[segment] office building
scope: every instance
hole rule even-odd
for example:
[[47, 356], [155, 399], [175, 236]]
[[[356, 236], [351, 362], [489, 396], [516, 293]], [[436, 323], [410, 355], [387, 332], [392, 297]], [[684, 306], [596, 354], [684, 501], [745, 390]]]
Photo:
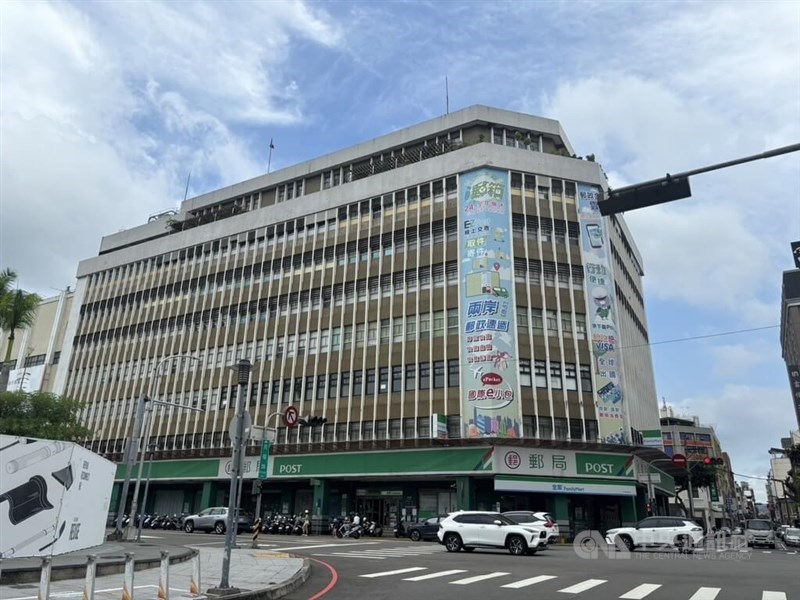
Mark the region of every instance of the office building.
[[[664, 453], [636, 445], [638, 431], [658, 429], [659, 419], [642, 292], [643, 263], [622, 217], [600, 218], [597, 206], [607, 182], [598, 162], [577, 157], [558, 121], [476, 105], [270, 174], [184, 201], [177, 212], [102, 239], [99, 255], [80, 263], [61, 390], [88, 401], [85, 418], [94, 433], [90, 448], [120, 461], [140, 394], [205, 412], [156, 406], [152, 439], [155, 443], [152, 510], [179, 513], [225, 502], [230, 450], [229, 427], [239, 392], [234, 364], [245, 357], [254, 365], [244, 398], [255, 426], [275, 429], [264, 485], [246, 486], [244, 504], [252, 507], [251, 490], [260, 496], [264, 511], [336, 514], [355, 509], [386, 524], [460, 508], [534, 508], [552, 511], [563, 524], [576, 527], [635, 521], [643, 512], [648, 492], [637, 478], [643, 461]], [[283, 421], [290, 405], [301, 415], [327, 418], [324, 426], [288, 428]], [[257, 479], [261, 443], [252, 441], [244, 467], [247, 479]], [[666, 505], [672, 479], [665, 475], [651, 492]]]

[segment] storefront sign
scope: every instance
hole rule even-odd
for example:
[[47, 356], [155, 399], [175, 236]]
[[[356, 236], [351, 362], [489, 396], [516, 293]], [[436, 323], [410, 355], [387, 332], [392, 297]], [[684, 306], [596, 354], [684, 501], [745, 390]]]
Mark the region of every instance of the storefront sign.
[[617, 484], [613, 482], [609, 482], [582, 480], [552, 480], [529, 477], [495, 477], [495, 491], [526, 492], [532, 492], [585, 495], [636, 496], [636, 486], [631, 484]]
[[[254, 479], [259, 478], [259, 457], [250, 456], [242, 458], [242, 477], [245, 479]], [[233, 461], [232, 458], [224, 458], [219, 460], [218, 478], [223, 478], [230, 479], [231, 477]]]
[[430, 424], [431, 437], [435, 439], [448, 439], [447, 416], [443, 414], [433, 413], [431, 416], [431, 426]]
[[800, 423], [800, 366], [796, 365], [787, 365], [792, 397], [798, 422]]
[[654, 430], [646, 430], [642, 431], [643, 444], [645, 447], [663, 450], [664, 438], [662, 437], [662, 433], [660, 429]]
[[496, 447], [494, 459], [493, 471], [497, 473], [519, 475], [529, 475], [559, 477], [592, 477], [629, 479], [633, 477], [633, 457], [626, 454], [598, 453], [590, 453], [556, 449]]
[[622, 387], [621, 358], [618, 351], [619, 338], [614, 293], [615, 288], [610, 265], [610, 244], [603, 219], [597, 206], [603, 192], [599, 187], [580, 184], [578, 188], [579, 205], [578, 215], [581, 232], [581, 250], [585, 272], [587, 315], [591, 317], [592, 352], [594, 361], [593, 370], [600, 442], [618, 444], [628, 444], [628, 433], [625, 416], [625, 407]]
[[271, 457], [270, 478], [325, 477], [364, 475], [394, 476], [400, 474], [442, 474], [480, 472], [490, 471], [492, 466], [492, 448], [467, 448], [463, 449], [445, 449], [402, 451], [379, 451], [351, 453], [294, 455], [279, 455]]
[[45, 365], [37, 365], [39, 366], [27, 367], [9, 371], [9, 376], [6, 390], [9, 391], [35, 392], [41, 389], [45, 369]]
[[461, 385], [461, 414], [465, 438], [503, 437], [521, 438], [522, 433], [521, 407], [518, 397], [518, 376], [514, 292], [508, 185], [508, 172], [484, 167], [460, 175], [459, 239], [460, 311]]

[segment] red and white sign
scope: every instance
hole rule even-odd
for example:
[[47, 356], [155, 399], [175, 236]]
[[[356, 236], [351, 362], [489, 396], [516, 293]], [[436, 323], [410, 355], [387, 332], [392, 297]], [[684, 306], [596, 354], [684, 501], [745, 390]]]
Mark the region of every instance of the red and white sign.
[[486, 386], [499, 385], [503, 382], [502, 376], [496, 373], [490, 373], [492, 372], [482, 375], [481, 380], [482, 384]]
[[686, 468], [687, 462], [686, 456], [682, 454], [676, 454], [672, 456], [672, 461], [675, 466], [681, 468]]
[[293, 428], [297, 426], [299, 418], [299, 414], [297, 409], [293, 406], [288, 406], [285, 410], [283, 414], [283, 422], [285, 426], [289, 428]]

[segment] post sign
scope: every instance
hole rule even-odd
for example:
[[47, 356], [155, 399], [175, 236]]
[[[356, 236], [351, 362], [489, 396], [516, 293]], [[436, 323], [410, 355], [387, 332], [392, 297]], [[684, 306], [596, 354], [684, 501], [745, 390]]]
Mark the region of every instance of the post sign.
[[686, 468], [687, 464], [687, 460], [685, 455], [681, 454], [674, 454], [672, 458], [672, 463], [677, 467], [682, 468]]
[[270, 444], [269, 440], [264, 440], [262, 443], [259, 464], [258, 478], [261, 480], [267, 479], [268, 471], [268, 464]]

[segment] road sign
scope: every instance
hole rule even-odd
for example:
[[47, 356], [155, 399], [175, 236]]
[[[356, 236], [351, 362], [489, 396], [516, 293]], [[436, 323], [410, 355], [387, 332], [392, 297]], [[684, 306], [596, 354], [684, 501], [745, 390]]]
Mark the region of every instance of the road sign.
[[662, 482], [661, 477], [661, 473], [656, 472], [657, 473], [644, 473], [638, 475], [638, 481], [645, 484], [649, 483], [656, 484], [661, 484]]
[[283, 414], [283, 421], [285, 426], [289, 428], [293, 428], [297, 426], [299, 419], [299, 414], [297, 409], [293, 406], [288, 406], [285, 410]]
[[261, 481], [267, 479], [268, 463], [270, 444], [269, 440], [264, 440], [262, 443], [259, 464], [259, 470], [258, 477]]
[[672, 463], [677, 467], [682, 468], [686, 468], [687, 464], [687, 460], [685, 455], [681, 454], [675, 454], [672, 458]]
[[[252, 428], [252, 418], [249, 411], [245, 411], [243, 417], [243, 424], [242, 445], [249, 439]], [[232, 446], [233, 445], [236, 437], [236, 423], [237, 419], [235, 415], [231, 421], [230, 420], [228, 431]]]

